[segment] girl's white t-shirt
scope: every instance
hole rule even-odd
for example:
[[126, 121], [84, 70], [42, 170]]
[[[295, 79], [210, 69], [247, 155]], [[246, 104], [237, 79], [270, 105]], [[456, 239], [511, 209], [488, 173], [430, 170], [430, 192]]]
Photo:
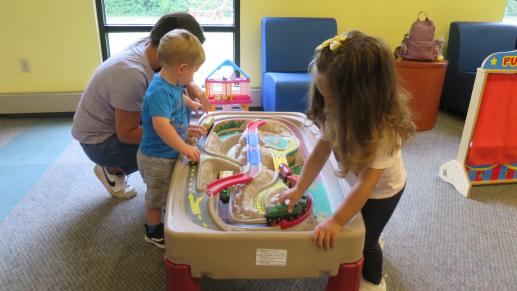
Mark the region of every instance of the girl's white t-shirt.
[[[368, 167], [375, 169], [382, 169], [384, 170], [380, 179], [373, 189], [369, 199], [381, 199], [388, 198], [396, 194], [405, 187], [406, 179], [406, 174], [400, 148], [396, 150], [390, 155], [389, 153], [388, 146], [385, 139], [381, 139], [374, 158]], [[350, 185], [352, 188], [359, 180], [357, 174], [349, 172], [344, 178]]]
[[369, 166], [370, 168], [377, 169], [383, 169], [382, 176], [372, 191], [372, 193], [369, 198], [372, 199], [379, 199], [388, 198], [395, 195], [404, 188], [406, 181], [406, 173], [402, 157], [400, 148], [393, 152], [393, 154], [388, 154], [388, 148], [386, 142], [385, 144], [382, 140], [376, 152], [376, 156]]

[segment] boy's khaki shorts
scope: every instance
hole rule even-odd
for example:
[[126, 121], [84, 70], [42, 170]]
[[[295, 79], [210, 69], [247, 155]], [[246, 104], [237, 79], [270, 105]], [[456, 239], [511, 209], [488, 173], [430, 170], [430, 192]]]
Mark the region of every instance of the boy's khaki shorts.
[[138, 149], [137, 156], [137, 160], [138, 168], [145, 184], [148, 186], [145, 195], [145, 204], [146, 208], [161, 208], [165, 207], [173, 170], [176, 160], [175, 158], [160, 158], [147, 156]]

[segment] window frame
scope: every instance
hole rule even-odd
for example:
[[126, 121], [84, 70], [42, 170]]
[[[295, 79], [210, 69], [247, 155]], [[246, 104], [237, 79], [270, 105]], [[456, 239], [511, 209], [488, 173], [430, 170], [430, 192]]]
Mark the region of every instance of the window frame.
[[[104, 0], [95, 0], [97, 18], [101, 48], [103, 62], [110, 57], [109, 48], [109, 33], [151, 32], [153, 25], [131, 25], [107, 24], [106, 19]], [[204, 32], [229, 32], [233, 33], [234, 39], [234, 63], [240, 66], [240, 0], [233, 0], [234, 18], [234, 25], [201, 25]]]

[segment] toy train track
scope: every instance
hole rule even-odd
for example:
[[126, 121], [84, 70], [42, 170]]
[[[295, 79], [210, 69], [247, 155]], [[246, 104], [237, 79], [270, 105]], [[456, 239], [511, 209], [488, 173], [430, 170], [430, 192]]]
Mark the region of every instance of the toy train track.
[[212, 196], [231, 186], [239, 184], [245, 184], [250, 183], [253, 179], [254, 178], [248, 176], [243, 173], [240, 173], [220, 179], [216, 180], [213, 182], [207, 185], [207, 189], [206, 191], [207, 195]]

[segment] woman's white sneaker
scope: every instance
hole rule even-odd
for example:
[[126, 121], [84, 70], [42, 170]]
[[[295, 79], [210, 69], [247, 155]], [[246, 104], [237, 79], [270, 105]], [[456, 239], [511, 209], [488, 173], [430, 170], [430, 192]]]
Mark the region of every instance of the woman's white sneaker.
[[127, 184], [127, 176], [124, 174], [111, 174], [106, 168], [99, 165], [95, 165], [94, 172], [97, 177], [106, 189], [113, 197], [121, 199], [130, 199], [136, 196], [137, 193], [135, 189]]

